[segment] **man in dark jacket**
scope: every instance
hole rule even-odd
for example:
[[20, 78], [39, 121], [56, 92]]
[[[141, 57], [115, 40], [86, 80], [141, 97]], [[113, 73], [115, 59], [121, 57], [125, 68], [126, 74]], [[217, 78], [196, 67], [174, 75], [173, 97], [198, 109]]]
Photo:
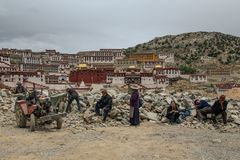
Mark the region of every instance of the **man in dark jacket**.
[[26, 94], [26, 89], [23, 87], [21, 82], [17, 82], [17, 87], [15, 89], [15, 94], [20, 94], [18, 93]]
[[222, 116], [224, 124], [228, 123], [227, 122], [227, 115], [226, 111], [228, 103], [225, 99], [225, 95], [221, 95], [219, 99], [215, 101], [215, 102], [211, 108], [212, 108], [213, 115], [213, 119], [214, 123], [218, 122], [216, 120], [216, 116], [220, 114], [222, 114]]
[[71, 112], [71, 105], [74, 99], [75, 100], [76, 100], [79, 112], [81, 109], [79, 99], [79, 95], [78, 94], [74, 88], [69, 88], [67, 89], [68, 97], [68, 102], [66, 110], [67, 113]]
[[95, 111], [96, 115], [99, 115], [100, 113], [100, 109], [103, 109], [103, 122], [105, 122], [108, 115], [108, 114], [112, 108], [112, 97], [108, 94], [106, 89], [102, 89], [101, 92], [102, 92], [102, 96], [101, 98], [97, 103], [95, 107]]
[[175, 102], [176, 101], [171, 101], [170, 105], [167, 109], [167, 113], [166, 117], [169, 119], [171, 124], [176, 123], [174, 122], [179, 123], [180, 123], [180, 120], [178, 119], [180, 115], [179, 112], [178, 108]]
[[225, 99], [225, 95], [221, 95], [219, 99], [215, 101], [213, 105], [209, 108], [199, 110], [199, 113], [198, 113], [200, 117], [204, 117], [202, 116], [210, 113], [212, 114], [212, 119], [214, 123], [217, 123], [216, 118], [217, 115], [222, 114], [223, 121], [225, 125], [227, 122], [227, 115], [226, 111], [228, 102]]

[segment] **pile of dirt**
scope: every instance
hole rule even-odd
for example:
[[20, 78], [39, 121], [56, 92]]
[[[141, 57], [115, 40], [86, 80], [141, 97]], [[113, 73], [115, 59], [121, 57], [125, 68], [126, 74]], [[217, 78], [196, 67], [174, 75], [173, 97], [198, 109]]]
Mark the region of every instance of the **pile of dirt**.
[[231, 89], [227, 91], [224, 92], [224, 96], [225, 94], [227, 98], [238, 100], [240, 99], [240, 88], [235, 88]]
[[11, 88], [5, 85], [1, 82], [0, 83], [0, 89], [6, 89], [10, 90]]

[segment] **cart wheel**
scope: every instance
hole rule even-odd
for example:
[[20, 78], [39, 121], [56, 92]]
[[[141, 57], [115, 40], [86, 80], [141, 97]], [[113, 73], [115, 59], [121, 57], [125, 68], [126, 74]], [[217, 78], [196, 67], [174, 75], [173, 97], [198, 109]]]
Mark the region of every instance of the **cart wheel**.
[[25, 116], [19, 106], [16, 104], [15, 107], [15, 114], [17, 126], [21, 128], [25, 128], [27, 123], [27, 120]]
[[62, 118], [60, 118], [56, 120], [57, 124], [57, 129], [61, 129], [62, 128], [62, 124], [63, 122]]
[[36, 124], [35, 120], [35, 116], [36, 115], [32, 114], [30, 116], [30, 131], [35, 131], [35, 124]]

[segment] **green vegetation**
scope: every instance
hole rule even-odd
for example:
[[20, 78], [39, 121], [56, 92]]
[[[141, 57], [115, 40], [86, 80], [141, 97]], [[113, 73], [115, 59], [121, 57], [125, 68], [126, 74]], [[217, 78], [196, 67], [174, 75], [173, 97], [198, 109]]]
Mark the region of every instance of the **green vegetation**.
[[[132, 54], [132, 53], [144, 51], [151, 49], [153, 49], [161, 52], [174, 53], [177, 61], [181, 64], [196, 65], [201, 65], [202, 63], [200, 60], [202, 56], [206, 56], [216, 58], [220, 64], [225, 64], [240, 63], [240, 38], [233, 36], [220, 33], [216, 32], [194, 32], [192, 33], [187, 33], [174, 36], [157, 37], [147, 43], [139, 44], [135, 47], [131, 47], [126, 49], [126, 53]], [[227, 60], [222, 60], [222, 58], [225, 59]]]
[[182, 74], [192, 74], [196, 73], [196, 69], [187, 65], [180, 65], [180, 67], [179, 67]]

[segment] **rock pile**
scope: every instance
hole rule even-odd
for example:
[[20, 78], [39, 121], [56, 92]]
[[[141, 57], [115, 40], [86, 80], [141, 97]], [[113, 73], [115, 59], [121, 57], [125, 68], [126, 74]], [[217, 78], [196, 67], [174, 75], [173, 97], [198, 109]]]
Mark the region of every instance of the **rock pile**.
[[[181, 110], [190, 109], [192, 113], [192, 115], [182, 120], [182, 123], [178, 126], [182, 127], [199, 128], [203, 128], [214, 129], [211, 120], [209, 120], [204, 123], [200, 123], [194, 116], [196, 113], [194, 109], [193, 102], [195, 99], [200, 97], [206, 100], [211, 104], [215, 101], [205, 97], [204, 97], [198, 92], [175, 92], [169, 93], [161, 92], [157, 92], [154, 90], [150, 90], [141, 95], [144, 101], [143, 105], [140, 109], [140, 117], [142, 122], [150, 121], [156, 123], [165, 123], [169, 121], [165, 118], [166, 114], [167, 108], [172, 100], [176, 102]], [[90, 107], [84, 107], [82, 113], [72, 114], [68, 115], [66, 122], [68, 126], [73, 126], [76, 128], [86, 126], [109, 126], [128, 125], [129, 113], [129, 103], [130, 95], [126, 93], [121, 92], [116, 89], [108, 89], [109, 93], [113, 96], [113, 107], [110, 113], [110, 117], [107, 123], [102, 123], [102, 117], [98, 117], [94, 116], [94, 108], [96, 101], [102, 96], [96, 92], [89, 93], [81, 96], [90, 104]], [[229, 127], [233, 128], [239, 126], [240, 116], [240, 101], [230, 100], [228, 106], [228, 113]], [[221, 117], [218, 117], [219, 121], [221, 121]]]
[[[194, 116], [196, 114], [194, 109], [193, 102], [195, 99], [200, 97], [208, 101], [211, 104], [215, 101], [202, 96], [200, 92], [195, 91], [189, 92], [164, 92], [156, 90], [149, 90], [141, 94], [141, 98], [143, 99], [144, 103], [140, 110], [140, 114], [141, 122], [145, 122], [149, 121], [155, 123], [165, 123], [169, 121], [165, 118], [167, 108], [172, 100], [173, 100], [179, 105], [179, 109], [191, 109], [192, 115], [183, 119], [181, 124], [179, 124], [179, 127], [202, 128], [214, 129], [211, 121], [210, 120], [204, 123], [200, 123]], [[102, 123], [102, 117], [94, 116], [94, 107], [98, 99], [100, 99], [101, 95], [100, 93], [95, 91], [80, 95], [81, 103], [83, 107], [81, 112], [76, 111], [76, 103], [74, 100], [73, 107], [73, 112], [66, 116], [64, 126], [69, 128], [80, 129], [86, 128], [85, 129], [93, 128], [97, 126], [113, 126], [128, 125], [129, 113], [129, 103], [130, 95], [115, 88], [109, 88], [108, 90], [109, 94], [113, 97], [113, 107], [109, 115], [109, 117], [106, 123]], [[15, 98], [6, 90], [0, 90], [0, 126], [12, 125], [16, 125], [13, 109], [15, 102]], [[228, 106], [228, 120], [229, 122], [228, 127], [232, 128], [240, 126], [240, 100], [230, 100]], [[221, 117], [219, 120], [221, 121]]]
[[11, 93], [7, 90], [3, 89], [1, 90], [0, 91], [0, 126], [13, 125], [15, 124], [15, 118], [13, 113], [12, 113], [15, 102], [15, 98], [11, 96]]

